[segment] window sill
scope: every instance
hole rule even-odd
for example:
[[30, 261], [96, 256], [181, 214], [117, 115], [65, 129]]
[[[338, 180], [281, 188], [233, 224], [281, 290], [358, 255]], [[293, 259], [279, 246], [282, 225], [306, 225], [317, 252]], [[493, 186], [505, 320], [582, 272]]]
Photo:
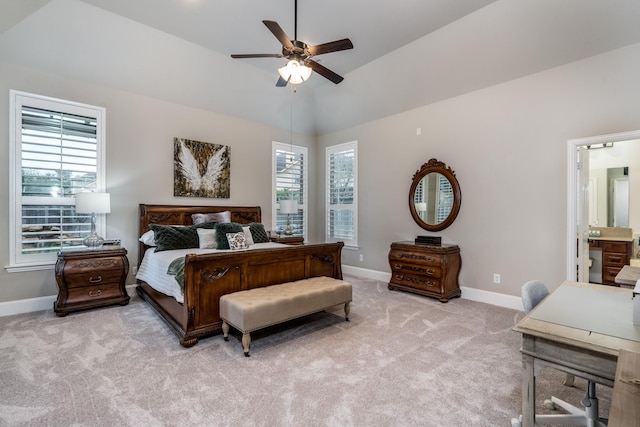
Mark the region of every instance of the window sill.
[[42, 263], [33, 264], [17, 265], [13, 265], [5, 266], [5, 270], [9, 273], [17, 273], [33, 271], [49, 270], [53, 268], [56, 262], [50, 262], [46, 264]]

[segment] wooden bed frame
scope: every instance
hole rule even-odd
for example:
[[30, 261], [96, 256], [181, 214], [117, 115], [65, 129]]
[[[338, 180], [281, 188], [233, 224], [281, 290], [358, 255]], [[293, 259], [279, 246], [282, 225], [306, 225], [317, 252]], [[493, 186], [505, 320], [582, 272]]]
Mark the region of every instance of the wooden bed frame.
[[[203, 255], [189, 254], [185, 256], [184, 303], [179, 303], [173, 298], [155, 290], [146, 282], [138, 281], [137, 293], [148, 302], [177, 334], [181, 345], [188, 347], [195, 345], [200, 338], [220, 333], [222, 322], [219, 316], [219, 298], [223, 295], [238, 291], [320, 276], [327, 276], [342, 280], [341, 257], [343, 242], [337, 242], [255, 250], [213, 253]], [[139, 204], [139, 230], [141, 235], [149, 229], [149, 224], [180, 225], [192, 225], [191, 214], [231, 211], [231, 221], [239, 223], [261, 222], [261, 207], [199, 206], [184, 206]], [[148, 247], [140, 242], [138, 262], [138, 267]]]

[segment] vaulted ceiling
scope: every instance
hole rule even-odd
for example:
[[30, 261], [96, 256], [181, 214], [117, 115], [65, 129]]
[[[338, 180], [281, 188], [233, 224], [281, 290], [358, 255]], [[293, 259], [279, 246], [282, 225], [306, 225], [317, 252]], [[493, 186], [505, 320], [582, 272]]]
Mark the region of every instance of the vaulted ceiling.
[[[349, 37], [355, 49], [316, 57], [317, 61], [346, 78], [336, 86], [316, 74], [300, 88], [298, 132], [325, 133], [476, 90], [618, 48], [640, 42], [640, 2], [636, 0], [396, 0], [299, 0], [297, 36], [312, 45]], [[276, 20], [292, 39], [294, 34], [294, 0], [34, 0], [28, 1], [0, 0], [0, 54], [7, 60], [41, 68], [198, 107], [240, 116], [286, 129], [289, 117], [281, 113], [288, 101], [288, 89], [276, 88], [277, 68], [283, 65], [284, 59], [230, 59], [231, 53], [280, 53], [280, 43], [260, 21]], [[192, 84], [175, 83], [184, 76]], [[197, 85], [201, 93], [191, 89]]]

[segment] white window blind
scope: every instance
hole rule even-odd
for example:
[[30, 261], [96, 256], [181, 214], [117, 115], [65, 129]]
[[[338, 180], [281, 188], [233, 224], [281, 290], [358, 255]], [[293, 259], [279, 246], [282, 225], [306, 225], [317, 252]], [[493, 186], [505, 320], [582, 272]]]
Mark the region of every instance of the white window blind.
[[61, 247], [81, 245], [83, 237], [90, 232], [90, 216], [75, 214], [75, 197], [76, 192], [102, 190], [102, 150], [104, 109], [12, 91], [12, 171], [11, 175], [13, 183], [11, 197], [14, 208], [12, 217], [11, 250], [12, 266], [18, 267], [50, 264], [55, 260]]
[[[273, 174], [274, 203], [273, 212], [273, 231], [282, 232], [286, 227], [289, 220], [293, 231], [293, 235], [306, 237], [307, 233], [306, 219], [307, 215], [306, 209], [307, 199], [306, 188], [308, 159], [307, 158], [307, 147], [295, 146], [273, 142], [273, 161], [274, 165]], [[299, 207], [296, 214], [280, 214], [279, 209], [279, 200], [294, 199]]]
[[326, 152], [327, 199], [326, 204], [326, 241], [344, 241], [345, 245], [352, 246], [357, 246], [357, 142], [353, 142], [327, 147]]

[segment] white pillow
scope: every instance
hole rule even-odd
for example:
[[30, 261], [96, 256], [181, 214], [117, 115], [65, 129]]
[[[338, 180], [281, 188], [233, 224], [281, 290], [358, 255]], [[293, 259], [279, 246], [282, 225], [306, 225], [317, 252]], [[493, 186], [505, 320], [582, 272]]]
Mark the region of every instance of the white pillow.
[[243, 232], [245, 236], [245, 243], [247, 246], [254, 245], [254, 241], [252, 237], [251, 231], [249, 226], [243, 226]]
[[214, 229], [197, 228], [197, 230], [199, 241], [199, 248], [204, 249], [217, 249], [216, 230]]
[[154, 232], [153, 230], [149, 230], [143, 234], [139, 239], [139, 241], [148, 246], [156, 246], [155, 240], [154, 237]]

